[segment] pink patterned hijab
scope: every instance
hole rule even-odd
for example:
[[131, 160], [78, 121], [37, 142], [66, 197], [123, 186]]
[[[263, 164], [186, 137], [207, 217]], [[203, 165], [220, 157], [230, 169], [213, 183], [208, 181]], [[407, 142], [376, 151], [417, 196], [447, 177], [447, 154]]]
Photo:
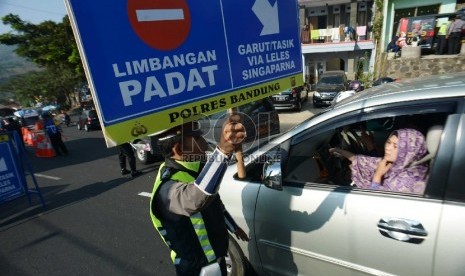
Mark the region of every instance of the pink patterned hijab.
[[[398, 137], [398, 154], [396, 160], [391, 168], [384, 176], [383, 180], [379, 189], [383, 190], [410, 193], [420, 194], [424, 193], [427, 178], [428, 166], [424, 164], [413, 165], [413, 162], [417, 161], [424, 157], [427, 152], [425, 138], [423, 134], [416, 130], [407, 128], [397, 130], [390, 134], [390, 136], [395, 135]], [[372, 157], [361, 155], [356, 155], [351, 167], [352, 175], [352, 180], [357, 187], [366, 188], [370, 188], [374, 173], [381, 158], [377, 157]]]

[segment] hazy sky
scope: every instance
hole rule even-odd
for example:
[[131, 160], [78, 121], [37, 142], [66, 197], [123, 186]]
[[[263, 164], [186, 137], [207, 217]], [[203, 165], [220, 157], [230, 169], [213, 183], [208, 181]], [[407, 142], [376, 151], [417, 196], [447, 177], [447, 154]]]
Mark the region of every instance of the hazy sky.
[[[66, 15], [66, 11], [65, 7], [64, 0], [0, 0], [0, 18], [10, 13], [14, 14], [19, 15], [22, 20], [30, 22], [30, 23], [37, 24], [47, 20], [53, 20], [51, 21], [61, 22], [62, 18]], [[0, 33], [4, 33], [9, 31], [10, 29], [0, 21]]]

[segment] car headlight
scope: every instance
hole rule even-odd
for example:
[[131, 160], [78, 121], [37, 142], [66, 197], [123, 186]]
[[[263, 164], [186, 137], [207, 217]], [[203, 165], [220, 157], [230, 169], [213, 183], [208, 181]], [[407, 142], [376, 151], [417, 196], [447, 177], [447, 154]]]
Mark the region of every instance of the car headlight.
[[319, 92], [315, 91], [314, 94], [314, 96], [320, 97], [321, 96]]

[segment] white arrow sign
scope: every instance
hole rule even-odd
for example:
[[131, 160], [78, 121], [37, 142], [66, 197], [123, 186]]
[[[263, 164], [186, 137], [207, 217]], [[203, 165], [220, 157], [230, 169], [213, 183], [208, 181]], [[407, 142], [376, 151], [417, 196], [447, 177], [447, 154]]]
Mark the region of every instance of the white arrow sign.
[[279, 33], [279, 24], [278, 9], [277, 0], [273, 7], [268, 0], [256, 0], [252, 8], [252, 10], [260, 21], [263, 26], [260, 36], [266, 35], [275, 34]]

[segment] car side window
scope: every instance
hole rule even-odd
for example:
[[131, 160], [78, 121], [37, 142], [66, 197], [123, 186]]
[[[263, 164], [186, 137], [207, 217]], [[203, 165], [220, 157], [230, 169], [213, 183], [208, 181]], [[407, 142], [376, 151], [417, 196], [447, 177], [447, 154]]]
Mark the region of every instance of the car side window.
[[[298, 185], [321, 184], [352, 187], [364, 189], [417, 194], [423, 194], [426, 184], [433, 157], [429, 157], [427, 142], [426, 138], [433, 128], [438, 129], [445, 124], [448, 114], [444, 112], [434, 112], [427, 114], [400, 115], [396, 116], [391, 114], [383, 117], [369, 116], [365, 119], [360, 120], [361, 117], [345, 120], [325, 129], [309, 131], [309, 135], [291, 146], [283, 178], [283, 185]], [[391, 160], [382, 176], [380, 182], [376, 181], [375, 173], [383, 157]], [[395, 141], [396, 155], [392, 154], [393, 133], [399, 138]], [[351, 154], [346, 156], [347, 152]]]

